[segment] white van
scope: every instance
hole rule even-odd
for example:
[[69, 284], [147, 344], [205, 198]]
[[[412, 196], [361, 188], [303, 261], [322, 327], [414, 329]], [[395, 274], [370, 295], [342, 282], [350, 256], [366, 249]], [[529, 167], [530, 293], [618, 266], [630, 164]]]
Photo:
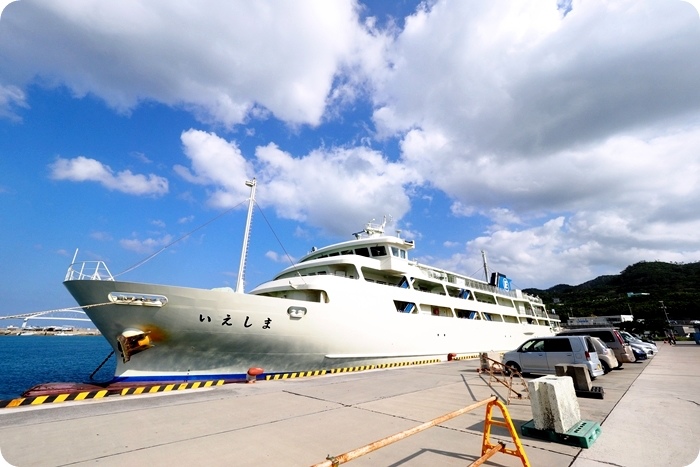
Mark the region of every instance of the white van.
[[591, 340], [588, 336], [554, 336], [552, 337], [542, 337], [529, 339], [516, 349], [505, 353], [502, 360], [503, 364], [522, 373], [551, 374], [556, 374], [555, 365], [565, 363], [587, 365], [592, 380], [604, 374], [604, 370]]

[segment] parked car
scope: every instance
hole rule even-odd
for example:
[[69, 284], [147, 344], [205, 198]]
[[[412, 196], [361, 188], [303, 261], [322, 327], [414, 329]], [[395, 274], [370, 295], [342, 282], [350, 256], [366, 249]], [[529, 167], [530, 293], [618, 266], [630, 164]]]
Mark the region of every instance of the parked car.
[[585, 328], [571, 329], [560, 332], [558, 335], [588, 335], [600, 338], [609, 348], [613, 350], [618, 361], [618, 368], [622, 367], [622, 363], [630, 363], [635, 361], [636, 359], [630, 346], [624, 340], [617, 329], [610, 327], [597, 327], [593, 328]]
[[562, 363], [579, 364], [586, 364], [592, 380], [604, 374], [603, 367], [590, 336], [555, 336], [534, 338], [526, 341], [515, 350], [505, 353], [502, 360], [503, 364], [523, 373], [550, 374], [556, 374], [555, 366]]
[[642, 348], [636, 345], [630, 345], [631, 348], [637, 361], [647, 360], [648, 358], [645, 349]]
[[600, 360], [605, 374], [609, 373], [613, 369], [618, 367], [619, 363], [614, 353], [600, 338], [591, 336], [591, 339], [594, 345], [597, 354]]
[[643, 341], [644, 342], [656, 345], [655, 341], [648, 336], [641, 335], [633, 333], [629, 333], [633, 336]]
[[648, 357], [653, 357], [658, 351], [658, 347], [654, 344], [649, 343], [645, 342], [629, 333], [625, 331], [620, 331], [620, 334], [627, 343], [634, 346], [635, 345], [643, 349]]

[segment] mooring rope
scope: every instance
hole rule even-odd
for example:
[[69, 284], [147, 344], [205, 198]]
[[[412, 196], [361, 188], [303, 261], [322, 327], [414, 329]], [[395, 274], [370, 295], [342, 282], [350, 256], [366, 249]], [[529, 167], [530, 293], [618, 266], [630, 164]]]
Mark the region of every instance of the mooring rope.
[[111, 352], [103, 361], [93, 372], [88, 379], [93, 380], [95, 374], [102, 368], [115, 352], [112, 350]]
[[190, 236], [197, 231], [207, 226], [242, 205], [245, 201], [244, 201], [228, 209], [194, 229], [169, 243], [154, 253], [123, 271], [113, 276], [115, 278], [125, 274], [141, 266], [175, 244]]

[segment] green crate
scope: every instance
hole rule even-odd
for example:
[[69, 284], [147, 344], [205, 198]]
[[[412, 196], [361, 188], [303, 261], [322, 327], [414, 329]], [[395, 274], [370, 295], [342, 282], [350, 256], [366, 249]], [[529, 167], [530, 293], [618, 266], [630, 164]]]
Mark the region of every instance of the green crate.
[[547, 440], [554, 442], [585, 448], [589, 448], [601, 434], [602, 429], [599, 423], [591, 421], [580, 421], [564, 434], [555, 432], [554, 430], [540, 430], [535, 428], [534, 420], [530, 420], [521, 426], [521, 435], [530, 437]]

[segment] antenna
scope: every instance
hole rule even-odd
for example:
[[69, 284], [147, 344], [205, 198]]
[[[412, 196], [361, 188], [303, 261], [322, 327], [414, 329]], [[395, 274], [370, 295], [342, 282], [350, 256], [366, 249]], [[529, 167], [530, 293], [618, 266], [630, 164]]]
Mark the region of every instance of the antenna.
[[251, 194], [250, 194], [248, 210], [241, 255], [238, 275], [236, 289], [236, 293], [244, 293], [244, 271], [248, 248], [248, 242], [252, 217], [252, 213], [255, 200], [256, 179], [254, 177], [253, 180], [245, 182], [246, 186], [251, 187]]

